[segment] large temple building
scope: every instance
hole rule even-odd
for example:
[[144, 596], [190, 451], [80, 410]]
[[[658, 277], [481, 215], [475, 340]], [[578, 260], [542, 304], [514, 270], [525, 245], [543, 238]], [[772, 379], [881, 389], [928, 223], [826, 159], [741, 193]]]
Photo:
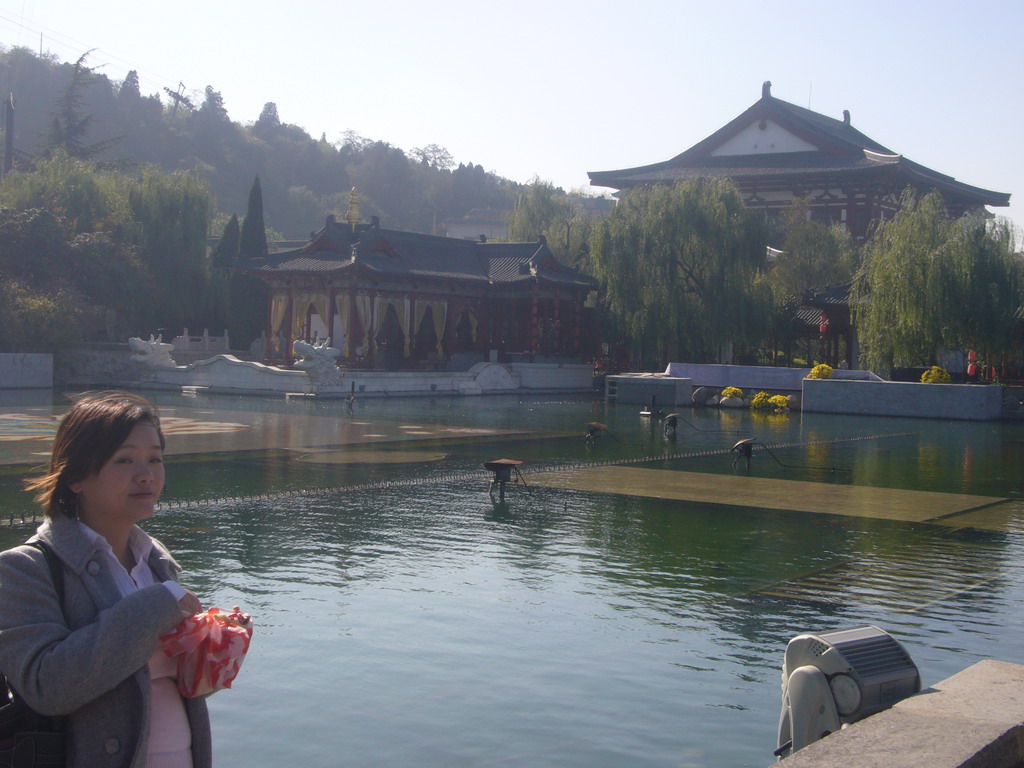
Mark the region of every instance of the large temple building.
[[873, 221], [890, 217], [897, 211], [900, 195], [908, 186], [922, 193], [939, 190], [952, 216], [985, 206], [1008, 207], [1010, 195], [972, 186], [914, 162], [861, 133], [852, 125], [849, 111], [844, 111], [842, 120], [828, 117], [771, 96], [771, 82], [764, 82], [761, 98], [743, 113], [695, 145], [669, 160], [639, 167], [589, 173], [591, 185], [622, 190], [644, 185], [667, 184], [704, 177], [728, 177], [737, 185], [749, 207], [762, 209], [774, 216], [795, 198], [808, 198], [815, 220], [843, 223], [854, 238], [865, 239]]
[[325, 226], [301, 247], [238, 261], [239, 269], [264, 281], [268, 287], [265, 363], [291, 364], [294, 340], [328, 339], [341, 352], [339, 362], [346, 366], [390, 369], [467, 367], [478, 361], [513, 362], [581, 362], [590, 351], [586, 299], [597, 287], [595, 280], [557, 262], [543, 239], [533, 243], [493, 243], [382, 229], [376, 216], [370, 224], [361, 223], [355, 205], [344, 222], [328, 216]]

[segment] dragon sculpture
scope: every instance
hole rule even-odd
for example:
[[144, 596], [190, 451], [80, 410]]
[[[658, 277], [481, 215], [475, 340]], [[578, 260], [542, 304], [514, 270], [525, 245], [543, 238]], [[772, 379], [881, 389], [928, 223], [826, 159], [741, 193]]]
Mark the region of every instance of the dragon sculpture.
[[318, 389], [326, 387], [337, 387], [342, 385], [342, 376], [341, 371], [337, 366], [335, 360], [340, 354], [340, 350], [330, 346], [330, 337], [319, 343], [295, 340], [293, 344], [293, 351], [296, 357], [301, 357], [294, 364], [294, 368], [305, 372], [314, 386]]
[[172, 344], [162, 342], [162, 336], [155, 337], [151, 334], [148, 341], [137, 337], [128, 338], [128, 342], [131, 353], [131, 361], [138, 362], [154, 368], [173, 368], [177, 365], [171, 356]]

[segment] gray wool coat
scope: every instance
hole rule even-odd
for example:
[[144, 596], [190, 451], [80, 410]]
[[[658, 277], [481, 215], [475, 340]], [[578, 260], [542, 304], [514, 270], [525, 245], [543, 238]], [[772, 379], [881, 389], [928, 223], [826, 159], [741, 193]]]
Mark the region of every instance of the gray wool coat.
[[[0, 553], [0, 669], [32, 708], [45, 715], [68, 715], [68, 768], [145, 768], [150, 710], [150, 681], [147, 663], [160, 638], [180, 622], [182, 616], [173, 595], [159, 583], [122, 598], [100, 550], [80, 532], [77, 521], [60, 515], [41, 524], [35, 536], [49, 544], [62, 562], [64, 574], [64, 614], [58, 602], [44, 554], [36, 548], [25, 545]], [[208, 768], [212, 765], [210, 728], [205, 699], [184, 699], [191, 728], [194, 768]], [[156, 542], [149, 563], [159, 580], [176, 579], [181, 569], [160, 542]]]

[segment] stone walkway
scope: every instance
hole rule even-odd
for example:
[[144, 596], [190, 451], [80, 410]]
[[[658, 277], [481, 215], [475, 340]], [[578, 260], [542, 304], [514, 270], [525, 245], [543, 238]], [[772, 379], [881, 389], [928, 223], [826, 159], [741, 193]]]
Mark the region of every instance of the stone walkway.
[[[757, 477], [686, 472], [618, 466], [606, 466], [532, 475], [529, 480], [534, 485], [591, 492], [611, 493], [703, 503], [889, 519], [910, 522], [958, 521], [956, 525], [965, 525], [962, 519], [949, 517], [987, 510], [994, 505], [1006, 502], [1006, 498], [863, 486], [831, 484]], [[991, 513], [979, 517], [994, 517]]]

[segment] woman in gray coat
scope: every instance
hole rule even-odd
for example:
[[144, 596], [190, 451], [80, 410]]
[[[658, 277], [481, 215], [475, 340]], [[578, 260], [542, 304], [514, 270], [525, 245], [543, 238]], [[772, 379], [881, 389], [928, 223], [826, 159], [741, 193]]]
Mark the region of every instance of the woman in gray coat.
[[48, 474], [29, 483], [47, 516], [34, 538], [43, 541], [59, 559], [64, 585], [63, 605], [59, 602], [44, 552], [28, 544], [0, 553], [0, 670], [33, 710], [48, 716], [67, 716], [67, 765], [79, 768], [209, 768], [212, 762], [209, 722], [204, 699], [180, 697], [173, 677], [174, 665], [159, 648], [159, 638], [202, 607], [195, 595], [176, 583], [180, 569], [165, 548], [135, 525], [152, 514], [165, 480], [162, 459], [164, 440], [157, 411], [146, 399], [126, 393], [103, 393], [84, 396], [65, 414], [56, 435]]

